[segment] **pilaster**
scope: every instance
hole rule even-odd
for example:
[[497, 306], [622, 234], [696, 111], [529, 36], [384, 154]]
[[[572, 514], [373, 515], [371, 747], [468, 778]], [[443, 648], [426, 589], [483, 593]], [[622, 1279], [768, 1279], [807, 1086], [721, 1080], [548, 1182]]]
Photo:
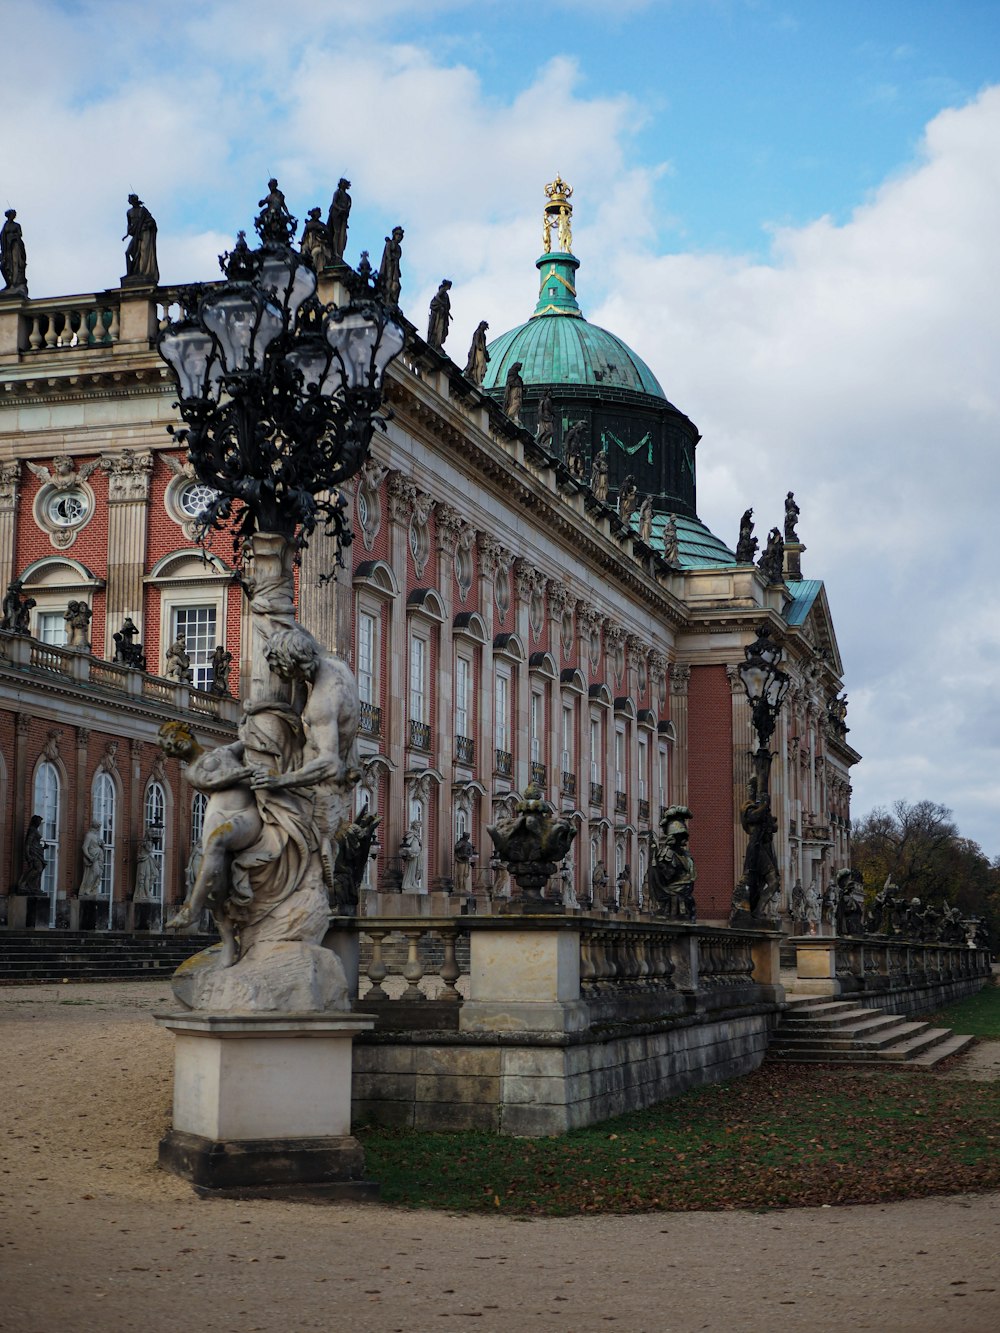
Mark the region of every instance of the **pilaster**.
[[675, 732], [674, 753], [673, 789], [670, 803], [686, 805], [688, 800], [689, 740], [689, 721], [688, 698], [691, 670], [689, 664], [674, 662], [668, 668], [670, 687], [670, 719], [673, 723]]
[[[105, 657], [114, 656], [114, 634], [129, 615], [139, 627], [143, 626], [143, 577], [145, 561], [148, 501], [153, 455], [148, 451], [140, 453], [125, 448], [119, 455], [105, 457], [102, 464], [109, 475], [108, 496], [108, 567], [106, 596]], [[150, 662], [150, 669], [155, 672], [158, 664]]]
[[16, 533], [16, 525], [21, 463], [16, 459], [0, 463], [0, 588], [5, 592], [10, 581], [15, 577]]

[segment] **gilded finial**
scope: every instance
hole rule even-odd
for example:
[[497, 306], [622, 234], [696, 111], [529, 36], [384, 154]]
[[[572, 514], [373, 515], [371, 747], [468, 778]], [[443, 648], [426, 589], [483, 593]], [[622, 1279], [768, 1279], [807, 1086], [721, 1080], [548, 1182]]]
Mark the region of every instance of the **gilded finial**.
[[571, 229], [572, 207], [570, 200], [574, 190], [562, 180], [558, 172], [555, 180], [544, 187], [547, 201], [543, 211], [543, 249], [546, 254], [552, 251], [552, 228], [556, 227], [558, 251], [566, 253], [572, 253], [572, 233]]

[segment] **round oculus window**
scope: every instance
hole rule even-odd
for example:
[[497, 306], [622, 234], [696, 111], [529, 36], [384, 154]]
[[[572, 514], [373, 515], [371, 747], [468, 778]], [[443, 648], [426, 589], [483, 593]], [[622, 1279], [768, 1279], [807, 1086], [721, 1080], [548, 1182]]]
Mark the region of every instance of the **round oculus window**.
[[177, 499], [178, 506], [183, 513], [190, 518], [197, 519], [201, 517], [218, 496], [218, 492], [207, 484], [195, 481], [184, 487]]
[[71, 527], [80, 523], [87, 517], [90, 507], [89, 498], [82, 490], [73, 489], [55, 493], [46, 505], [47, 517], [53, 525], [60, 527]]

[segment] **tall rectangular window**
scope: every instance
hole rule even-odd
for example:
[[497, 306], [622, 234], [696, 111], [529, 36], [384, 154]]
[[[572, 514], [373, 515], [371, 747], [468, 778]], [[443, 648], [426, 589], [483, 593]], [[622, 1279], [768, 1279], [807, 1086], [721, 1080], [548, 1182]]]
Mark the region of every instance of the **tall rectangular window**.
[[409, 715], [411, 721], [427, 723], [427, 641], [414, 635], [410, 641], [409, 702]]
[[368, 612], [361, 611], [358, 616], [357, 635], [358, 642], [357, 657], [357, 678], [360, 701], [370, 704], [377, 704], [376, 676], [377, 628], [377, 618]]
[[469, 706], [471, 673], [469, 660], [459, 654], [455, 662], [455, 731], [456, 735], [468, 738], [471, 734], [470, 727]]
[[532, 691], [531, 698], [530, 735], [531, 745], [531, 763], [540, 763], [543, 751], [542, 740], [544, 732], [544, 696], [539, 692]]
[[669, 779], [668, 752], [666, 748], [660, 748], [658, 752], [659, 782], [659, 800], [660, 806], [666, 808], [669, 804]]
[[624, 724], [616, 726], [615, 744], [616, 791], [623, 792], [627, 790], [626, 785], [625, 737]]
[[601, 766], [600, 718], [592, 716], [590, 720], [590, 745], [591, 767], [591, 783], [598, 784], [603, 782]]
[[173, 633], [174, 640], [180, 634], [185, 635], [185, 650], [190, 659], [194, 686], [200, 689], [207, 689], [211, 686], [213, 677], [211, 659], [217, 641], [216, 606], [175, 607]]
[[510, 714], [509, 710], [510, 696], [510, 677], [498, 669], [495, 676], [495, 701], [494, 714], [495, 744], [496, 748], [505, 751], [510, 751]]
[[648, 800], [648, 742], [646, 737], [640, 735], [638, 739], [638, 799], [643, 800]]
[[562, 772], [571, 772], [573, 765], [573, 705], [564, 703], [562, 709], [561, 746]]
[[54, 646], [66, 646], [66, 624], [62, 610], [54, 612], [40, 612], [37, 617], [37, 637], [42, 643]]

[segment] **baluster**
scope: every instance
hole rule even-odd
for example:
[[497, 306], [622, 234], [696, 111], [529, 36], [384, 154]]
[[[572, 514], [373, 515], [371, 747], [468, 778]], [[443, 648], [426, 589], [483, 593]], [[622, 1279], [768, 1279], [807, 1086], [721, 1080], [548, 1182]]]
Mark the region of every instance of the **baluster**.
[[39, 314], [32, 315], [31, 330], [29, 336], [29, 345], [32, 350], [37, 350], [41, 348], [44, 340], [41, 325], [42, 321], [45, 317]]
[[113, 306], [110, 311], [111, 318], [110, 325], [107, 330], [106, 338], [108, 342], [114, 343], [118, 341], [119, 335], [119, 307]]
[[462, 997], [457, 989], [456, 983], [460, 975], [460, 971], [456, 955], [456, 929], [441, 929], [439, 933], [443, 941], [444, 956], [442, 964], [439, 970], [439, 974], [444, 984], [444, 988], [437, 998], [443, 1000], [453, 1002], [460, 1002]]
[[600, 994], [607, 990], [608, 967], [603, 932], [594, 930], [589, 937], [589, 952], [592, 964], [593, 972], [592, 982], [595, 993]]
[[404, 1000], [421, 1000], [425, 998], [418, 984], [424, 974], [424, 968], [419, 956], [419, 941], [423, 932], [422, 928], [402, 932], [408, 942], [408, 953], [406, 962], [402, 970], [402, 974], [409, 984], [401, 997]]
[[593, 939], [590, 933], [581, 932], [580, 939], [580, 978], [581, 990], [589, 993], [592, 989], [596, 976], [595, 962], [593, 955]]
[[388, 968], [383, 958], [382, 943], [387, 931], [369, 928], [366, 928], [372, 939], [372, 952], [366, 975], [371, 983], [371, 988], [366, 998], [385, 999], [389, 998], [382, 985], [388, 973]]
[[57, 322], [57, 312], [53, 311], [47, 315], [47, 328], [45, 336], [45, 345], [47, 349], [53, 349], [58, 345]]
[[73, 334], [71, 320], [71, 312], [65, 310], [60, 313], [60, 327], [55, 346], [59, 348], [71, 345]]

